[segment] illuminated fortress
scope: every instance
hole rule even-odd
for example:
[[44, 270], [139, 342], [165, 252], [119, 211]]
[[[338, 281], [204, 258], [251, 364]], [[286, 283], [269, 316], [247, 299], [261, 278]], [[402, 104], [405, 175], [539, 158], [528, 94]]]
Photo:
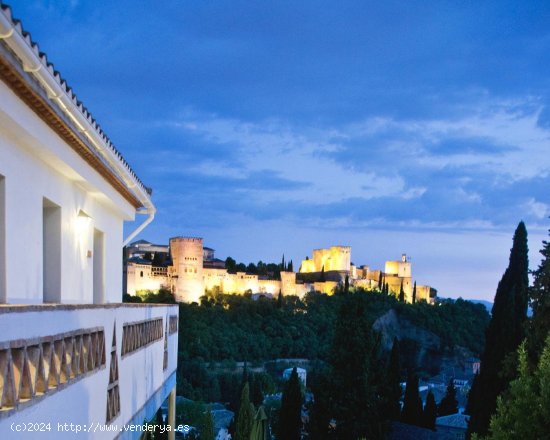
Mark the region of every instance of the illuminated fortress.
[[[367, 266], [357, 267], [351, 263], [351, 246], [335, 246], [325, 249], [314, 249], [311, 259], [307, 258], [301, 262], [298, 272], [281, 271], [278, 280], [244, 272], [229, 273], [223, 261], [215, 258], [213, 249], [203, 246], [203, 238], [189, 237], [175, 237], [170, 240], [169, 246], [152, 244], [143, 240], [131, 244], [128, 249], [125, 278], [126, 294], [135, 295], [144, 291], [157, 291], [162, 288], [170, 290], [178, 302], [199, 302], [200, 297], [207, 292], [231, 293], [240, 294], [251, 293], [275, 297], [279, 294], [303, 296], [308, 292], [316, 291], [332, 295], [338, 287], [343, 287], [347, 279], [350, 286], [382, 290], [387, 287], [387, 292], [398, 296], [402, 288], [406, 302], [412, 302], [414, 288], [411, 263], [404, 254], [400, 261], [386, 261], [384, 271], [372, 270]], [[433, 301], [436, 295], [435, 289], [425, 285], [416, 285], [416, 300]]]

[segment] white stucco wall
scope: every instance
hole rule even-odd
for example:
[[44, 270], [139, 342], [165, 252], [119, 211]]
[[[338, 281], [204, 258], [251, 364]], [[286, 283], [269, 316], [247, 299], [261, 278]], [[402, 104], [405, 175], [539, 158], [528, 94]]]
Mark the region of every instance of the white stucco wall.
[[[122, 268], [121, 253], [123, 237], [123, 220], [134, 220], [135, 210], [104, 178], [67, 145], [0, 80], [0, 175], [4, 177], [5, 199], [5, 252], [6, 256], [5, 301], [9, 303], [41, 303], [43, 299], [43, 199], [46, 198], [61, 208], [61, 280], [60, 303], [93, 303], [93, 240], [94, 228], [104, 233], [104, 264], [105, 302], [120, 302], [122, 293]], [[79, 211], [84, 212], [89, 218], [79, 219]]]
[[[113, 306], [63, 310], [56, 310], [56, 306], [52, 306], [53, 310], [43, 310], [24, 312], [0, 313], [3, 331], [0, 342], [22, 339], [28, 341], [38, 337], [43, 337], [82, 329], [102, 327], [105, 333], [105, 348], [106, 360], [105, 367], [67, 385], [62, 389], [48, 393], [42, 398], [7, 417], [0, 417], [0, 439], [26, 439], [30, 438], [51, 439], [72, 439], [76, 438], [105, 439], [115, 438], [118, 433], [107, 433], [99, 431], [92, 433], [59, 432], [57, 428], [58, 424], [70, 423], [89, 426], [94, 423], [103, 426], [106, 422], [107, 388], [109, 380], [110, 354], [114, 328], [116, 323], [116, 338], [119, 375], [120, 414], [109, 424], [121, 427], [123, 423], [128, 423], [132, 418], [175, 371], [177, 367], [177, 357], [178, 333], [168, 335], [168, 367], [163, 370], [164, 337], [122, 358], [121, 353], [122, 346], [123, 324], [162, 317], [164, 330], [169, 316], [179, 314], [176, 306], [114, 305]], [[12, 431], [12, 425], [51, 422], [52, 431], [35, 433], [17, 433]], [[34, 325], [27, 325], [30, 321]]]

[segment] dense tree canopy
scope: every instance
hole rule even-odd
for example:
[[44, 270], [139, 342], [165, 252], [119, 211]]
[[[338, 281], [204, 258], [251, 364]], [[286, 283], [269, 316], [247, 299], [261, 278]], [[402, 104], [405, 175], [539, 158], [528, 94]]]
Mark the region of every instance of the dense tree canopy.
[[[206, 361], [241, 360], [257, 361], [282, 358], [326, 359], [334, 332], [334, 325], [337, 311], [344, 300], [343, 296], [328, 296], [324, 294], [310, 293], [302, 301], [294, 296], [283, 296], [278, 308], [277, 301], [265, 297], [255, 301], [248, 296], [234, 295], [216, 295], [203, 299], [201, 305], [180, 303], [180, 318], [179, 352], [183, 361], [192, 359]], [[395, 297], [376, 292], [358, 290], [357, 294], [364, 296], [366, 314], [371, 322], [392, 309], [414, 324], [433, 332], [440, 337], [443, 348], [451, 348], [458, 345], [468, 348], [477, 356], [483, 348], [484, 331], [490, 317], [483, 306], [462, 300], [441, 300], [436, 307], [422, 301], [413, 305], [399, 303]]]
[[[510, 389], [498, 398], [497, 410], [490, 423], [490, 432], [485, 440], [532, 439], [547, 439], [550, 431], [550, 337], [548, 337], [540, 358], [538, 365], [532, 373], [529, 366], [525, 347], [523, 343], [518, 350], [519, 360], [519, 377], [510, 383]], [[473, 437], [477, 439], [481, 437]]]

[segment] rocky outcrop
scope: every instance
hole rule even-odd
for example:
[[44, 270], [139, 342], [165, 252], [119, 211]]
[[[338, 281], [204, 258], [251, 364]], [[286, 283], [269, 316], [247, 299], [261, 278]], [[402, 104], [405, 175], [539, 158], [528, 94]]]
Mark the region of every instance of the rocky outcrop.
[[381, 341], [382, 345], [385, 350], [390, 350], [392, 346], [395, 336], [398, 340], [411, 339], [418, 341], [421, 346], [427, 350], [439, 350], [440, 346], [440, 338], [433, 333], [414, 325], [406, 319], [399, 317], [394, 309], [390, 309], [387, 313], [379, 317], [373, 324], [373, 328], [381, 334]]
[[391, 309], [374, 322], [373, 327], [380, 335], [383, 350], [391, 350], [394, 338], [398, 339], [400, 343], [400, 352], [403, 368], [419, 369], [429, 375], [434, 375], [442, 371], [463, 371], [466, 359], [472, 356], [471, 352], [463, 347], [456, 347], [452, 349], [443, 349], [440, 337], [425, 329], [415, 325], [407, 319], [398, 315], [395, 310]]

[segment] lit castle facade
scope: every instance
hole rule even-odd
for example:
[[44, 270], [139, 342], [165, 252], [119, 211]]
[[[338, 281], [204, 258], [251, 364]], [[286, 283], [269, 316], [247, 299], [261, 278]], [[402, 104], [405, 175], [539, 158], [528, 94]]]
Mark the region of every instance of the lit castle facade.
[[[400, 261], [386, 261], [384, 271], [372, 270], [367, 266], [357, 267], [351, 263], [351, 246], [333, 246], [327, 249], [313, 249], [312, 259], [307, 258], [301, 262], [298, 272], [288, 271], [281, 271], [278, 280], [244, 272], [229, 273], [223, 261], [215, 258], [213, 249], [203, 246], [203, 239], [194, 237], [178, 237], [170, 239], [170, 246], [154, 245], [143, 240], [131, 244], [128, 249], [129, 257], [126, 264], [126, 292], [132, 296], [144, 291], [157, 291], [162, 288], [170, 290], [178, 302], [199, 302], [200, 297], [209, 291], [213, 292], [242, 294], [249, 293], [275, 297], [279, 294], [303, 296], [308, 292], [314, 291], [332, 294], [338, 286], [343, 286], [347, 277], [349, 285], [369, 289], [381, 289], [387, 284], [388, 292], [398, 296], [402, 287], [406, 302], [412, 302], [414, 289], [411, 263], [404, 254]], [[436, 295], [435, 289], [425, 285], [416, 285], [416, 300], [433, 301]]]

